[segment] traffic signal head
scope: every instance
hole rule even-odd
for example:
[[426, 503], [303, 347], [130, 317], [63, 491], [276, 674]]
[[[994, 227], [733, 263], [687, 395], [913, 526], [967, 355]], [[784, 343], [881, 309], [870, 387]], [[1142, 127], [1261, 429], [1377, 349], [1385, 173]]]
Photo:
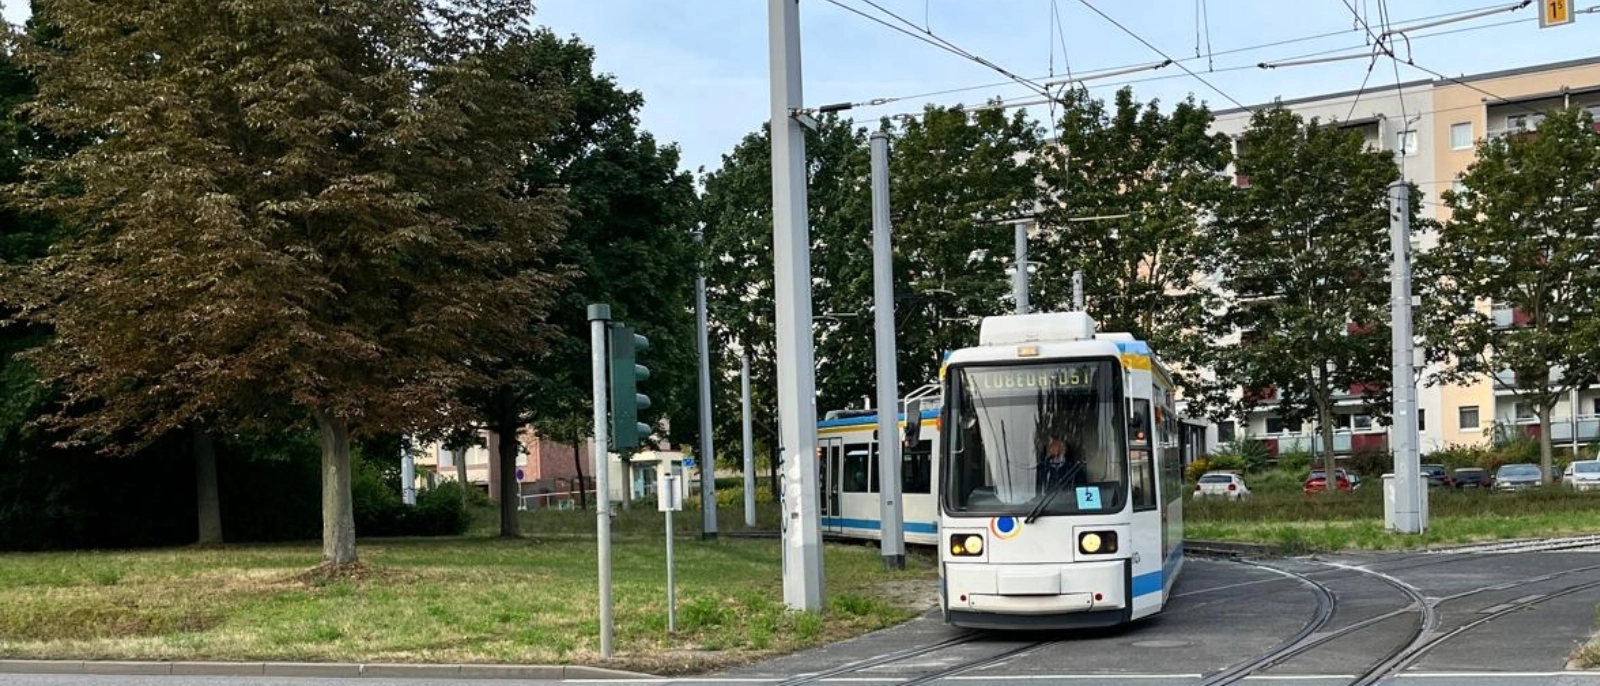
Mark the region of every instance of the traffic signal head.
[[638, 392], [637, 382], [649, 379], [649, 369], [636, 363], [636, 352], [648, 348], [648, 339], [642, 335], [636, 334], [620, 323], [613, 323], [609, 330], [610, 368], [611, 384], [610, 388], [612, 448], [619, 451], [638, 447], [651, 432], [648, 425], [638, 422], [638, 410], [650, 408], [650, 397]]

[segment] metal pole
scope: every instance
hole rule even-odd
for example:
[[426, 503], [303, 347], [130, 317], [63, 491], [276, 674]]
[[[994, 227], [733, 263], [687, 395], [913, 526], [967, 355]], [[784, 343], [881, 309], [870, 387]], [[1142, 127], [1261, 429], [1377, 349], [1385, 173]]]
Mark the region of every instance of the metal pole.
[[588, 308], [588, 318], [591, 323], [593, 389], [593, 433], [594, 437], [593, 460], [596, 489], [596, 506], [599, 578], [600, 648], [602, 657], [608, 658], [613, 656], [613, 633], [611, 585], [610, 536], [610, 504], [608, 478], [607, 391], [607, 331], [611, 314], [609, 306], [604, 304], [591, 304]]
[[748, 351], [740, 350], [741, 370], [742, 402], [742, 440], [744, 479], [744, 497], [745, 523], [747, 528], [754, 528], [756, 524], [756, 477], [753, 456], [753, 434], [750, 371]]
[[1025, 224], [1019, 221], [1014, 226], [1015, 253], [1013, 287], [1017, 314], [1027, 314], [1029, 310], [1027, 262], [1027, 228]]
[[669, 634], [676, 631], [675, 615], [675, 585], [673, 539], [673, 513], [676, 502], [677, 477], [667, 474], [664, 480], [664, 486], [668, 491], [666, 495], [665, 522], [667, 577], [667, 597]]
[[1416, 385], [1413, 375], [1413, 336], [1409, 252], [1410, 244], [1409, 187], [1402, 179], [1391, 184], [1389, 188], [1392, 257], [1391, 294], [1393, 371], [1392, 375], [1395, 428], [1394, 472], [1395, 500], [1394, 522], [1397, 533], [1421, 533], [1426, 528], [1420, 499], [1426, 496], [1421, 489], [1416, 410]]
[[1579, 393], [1577, 388], [1572, 388], [1570, 395], [1570, 407], [1572, 447], [1572, 460], [1580, 460], [1579, 452], [1580, 448], [1579, 435], [1579, 422], [1578, 418], [1579, 406]]
[[402, 471], [401, 475], [403, 500], [404, 504], [412, 506], [416, 505], [417, 494], [415, 484], [415, 472], [414, 459], [406, 440], [402, 437], [401, 446], [401, 463]]
[[[881, 526], [880, 550], [885, 569], [905, 569], [900, 444], [897, 428], [896, 409], [899, 405], [894, 316], [889, 184], [889, 140], [887, 134], [881, 131], [872, 133], [870, 141], [871, 189], [873, 237], [874, 311], [875, 326], [878, 436], [878, 466]], [[908, 415], [904, 419], [910, 426], [918, 426], [921, 418]]]
[[[699, 351], [699, 407], [700, 435], [698, 459], [701, 473], [702, 525], [702, 540], [709, 540], [717, 538], [717, 523], [715, 485], [715, 462], [712, 450], [711, 403], [708, 332], [704, 265], [702, 261], [696, 284], [697, 294], [697, 331]], [[698, 243], [704, 239], [698, 229], [695, 235]]]
[[1072, 277], [1074, 310], [1080, 312], [1084, 312], [1083, 276], [1081, 270], [1075, 270]]
[[783, 553], [784, 601], [790, 609], [818, 612], [824, 607], [823, 566], [820, 530], [819, 476], [816, 463], [815, 367], [813, 358], [810, 247], [807, 212], [804, 133], [793, 113], [803, 105], [798, 0], [768, 0], [771, 107], [772, 169], [778, 394], [783, 464], [785, 519]]

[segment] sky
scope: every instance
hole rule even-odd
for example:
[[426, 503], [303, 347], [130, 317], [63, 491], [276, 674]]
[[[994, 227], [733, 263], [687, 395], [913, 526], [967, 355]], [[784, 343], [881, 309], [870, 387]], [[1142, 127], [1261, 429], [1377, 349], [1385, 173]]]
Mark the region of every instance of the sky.
[[[1172, 103], [1191, 95], [1219, 109], [1359, 88], [1369, 68], [1367, 59], [1263, 70], [1254, 65], [1319, 52], [1343, 56], [1371, 50], [1347, 2], [1362, 11], [1370, 26], [1380, 26], [1379, 0], [846, 0], [800, 0], [803, 83], [806, 106], [887, 98], [906, 99], [850, 112], [859, 121], [921, 110], [924, 104], [978, 103], [993, 98], [1031, 100], [1029, 89], [988, 68], [843, 9], [841, 5], [897, 23], [872, 3], [896, 14], [934, 35], [1024, 78], [1044, 80], [1163, 61], [1162, 52], [1196, 73], [1197, 79], [1175, 65], [1156, 71], [1088, 81], [1091, 93], [1106, 99], [1131, 79], [1151, 79], [1131, 85], [1136, 99]], [[598, 69], [645, 96], [641, 123], [660, 140], [679, 145], [685, 170], [714, 169], [745, 134], [758, 130], [769, 114], [767, 1], [759, 0], [539, 0], [534, 22], [594, 46]], [[1600, 55], [1600, 12], [1576, 15], [1575, 23], [1544, 29], [1538, 25], [1537, 3], [1516, 11], [1410, 32], [1412, 65], [1399, 64], [1400, 80], [1434, 78], [1420, 67], [1455, 76]], [[1388, 15], [1393, 26], [1404, 27], [1413, 19], [1516, 4], [1483, 0], [1395, 0]], [[1396, 82], [1395, 67], [1386, 57], [1373, 67], [1367, 89], [1378, 94]], [[27, 14], [12, 0], [3, 8], [7, 20], [18, 24]], [[1095, 6], [1138, 36], [1130, 35], [1090, 9]], [[1600, 5], [1600, 0], [1571, 0], [1579, 10]], [[973, 90], [930, 96], [921, 94], [987, 85]], [[1035, 105], [1028, 112], [1044, 120], [1048, 110]], [[1245, 51], [1239, 49], [1281, 41], [1285, 44]]]

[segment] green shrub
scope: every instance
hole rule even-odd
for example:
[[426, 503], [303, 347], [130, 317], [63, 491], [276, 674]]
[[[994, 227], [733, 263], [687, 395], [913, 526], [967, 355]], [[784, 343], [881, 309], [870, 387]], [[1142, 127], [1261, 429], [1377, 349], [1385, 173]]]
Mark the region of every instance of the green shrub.
[[1302, 450], [1296, 450], [1288, 452], [1280, 453], [1277, 459], [1277, 467], [1281, 470], [1296, 474], [1308, 472], [1314, 456], [1310, 453]]
[[1210, 456], [1209, 460], [1209, 471], [1246, 470], [1246, 462], [1240, 455], [1222, 453]]
[[1378, 450], [1365, 449], [1356, 451], [1350, 455], [1346, 464], [1346, 469], [1353, 473], [1369, 477], [1373, 477], [1392, 472], [1393, 468], [1393, 453], [1387, 450]]

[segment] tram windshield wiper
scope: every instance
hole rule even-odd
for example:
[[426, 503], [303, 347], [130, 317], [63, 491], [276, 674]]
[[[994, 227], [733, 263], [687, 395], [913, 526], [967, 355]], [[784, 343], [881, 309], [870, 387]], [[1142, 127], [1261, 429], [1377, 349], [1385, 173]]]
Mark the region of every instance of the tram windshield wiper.
[[1066, 488], [1067, 484], [1071, 483], [1083, 466], [1081, 461], [1073, 464], [1062, 478], [1050, 485], [1041, 501], [1033, 507], [1025, 518], [1023, 523], [1032, 524], [1039, 518], [1055, 496]]

